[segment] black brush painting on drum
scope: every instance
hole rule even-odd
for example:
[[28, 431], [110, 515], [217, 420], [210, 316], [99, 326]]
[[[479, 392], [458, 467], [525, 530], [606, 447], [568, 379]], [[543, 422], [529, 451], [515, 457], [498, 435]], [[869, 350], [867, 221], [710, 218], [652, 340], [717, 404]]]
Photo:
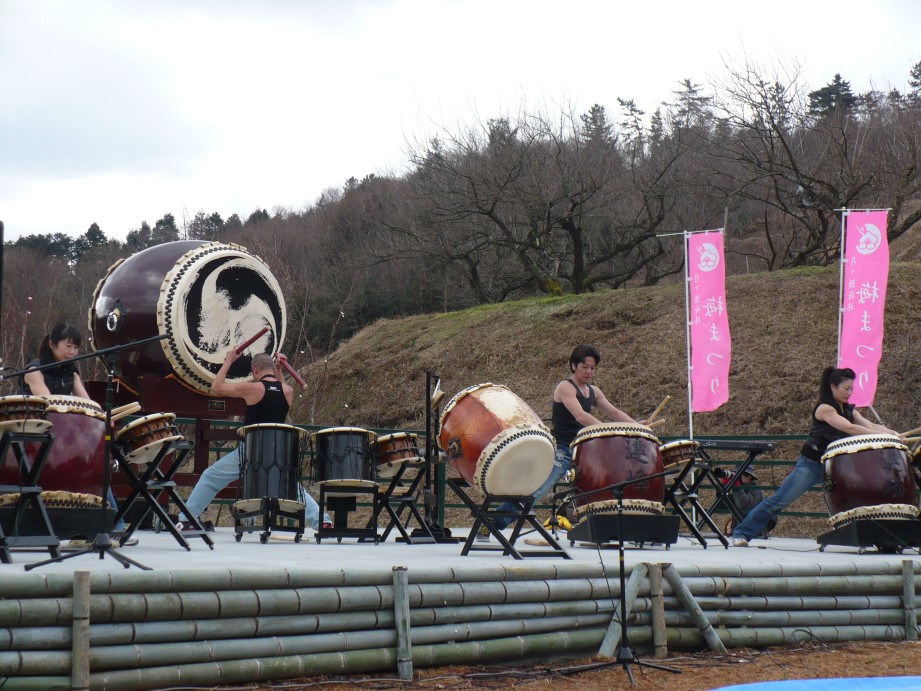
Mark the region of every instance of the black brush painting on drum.
[[[266, 327], [269, 331], [249, 347], [251, 351], [273, 353], [279, 346], [275, 339], [283, 316], [278, 296], [261, 272], [248, 265], [241, 265], [237, 257], [220, 257], [203, 264], [184, 299], [185, 325], [184, 345], [188, 353], [200, 366], [214, 374], [220, 369], [226, 352]], [[228, 376], [232, 379], [246, 378], [250, 373], [251, 355], [245, 355], [232, 364]]]

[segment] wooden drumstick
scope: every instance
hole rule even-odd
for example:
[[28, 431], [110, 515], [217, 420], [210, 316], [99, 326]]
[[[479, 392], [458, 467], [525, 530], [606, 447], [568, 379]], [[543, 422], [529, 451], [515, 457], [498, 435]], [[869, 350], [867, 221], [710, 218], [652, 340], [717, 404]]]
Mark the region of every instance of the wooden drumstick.
[[903, 433], [902, 434], [901, 436], [906, 437], [908, 437], [921, 433], [921, 427], [916, 428]]
[[666, 420], [665, 418], [661, 418], [661, 419], [650, 422], [648, 422], [646, 426], [650, 428], [653, 428], [661, 426], [665, 424]]
[[904, 439], [904, 443], [915, 443], [921, 441], [921, 436], [915, 436], [913, 437], [907, 437]]
[[235, 348], [235, 353], [239, 355], [249, 346], [267, 332], [269, 331], [269, 327], [263, 327], [259, 332], [252, 337], [247, 340], [242, 344]]
[[306, 388], [306, 382], [298, 373], [294, 368], [290, 366], [286, 360], [281, 360], [280, 363], [284, 368], [294, 379], [302, 388]]
[[141, 406], [139, 402], [134, 402], [119, 407], [112, 410], [110, 420], [114, 422], [122, 418], [135, 413], [141, 410]]
[[[667, 395], [659, 405], [647, 419], [651, 423], [661, 411], [664, 407], [671, 399], [671, 395]], [[650, 424], [646, 426], [651, 426]]]

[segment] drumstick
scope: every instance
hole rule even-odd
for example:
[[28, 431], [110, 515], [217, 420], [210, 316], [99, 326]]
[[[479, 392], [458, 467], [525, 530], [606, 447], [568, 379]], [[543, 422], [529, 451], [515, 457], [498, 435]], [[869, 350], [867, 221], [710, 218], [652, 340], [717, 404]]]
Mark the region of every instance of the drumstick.
[[249, 346], [268, 331], [270, 327], [263, 327], [259, 332], [252, 337], [247, 340], [242, 344], [235, 348], [235, 353], [239, 355]]
[[119, 407], [112, 410], [110, 418], [112, 422], [114, 422], [121, 418], [135, 413], [141, 410], [141, 406], [139, 402], [134, 402]]
[[906, 437], [904, 440], [905, 443], [913, 443], [921, 441], [921, 436], [916, 436], [914, 437]]
[[913, 429], [906, 432], [901, 435], [902, 436], [907, 437], [921, 433], [921, 427], [920, 427]]
[[648, 422], [646, 426], [650, 428], [652, 428], [660, 426], [665, 424], [666, 420], [665, 418], [661, 418], [663, 419], [656, 420], [652, 422]]
[[[649, 422], [653, 421], [656, 417], [662, 410], [667, 403], [671, 400], [671, 396], [667, 395], [659, 405], [647, 419]], [[646, 426], [651, 426], [650, 424]]]
[[306, 382], [298, 373], [294, 368], [290, 366], [286, 360], [281, 360], [280, 363], [284, 368], [294, 379], [302, 388], [306, 388]]

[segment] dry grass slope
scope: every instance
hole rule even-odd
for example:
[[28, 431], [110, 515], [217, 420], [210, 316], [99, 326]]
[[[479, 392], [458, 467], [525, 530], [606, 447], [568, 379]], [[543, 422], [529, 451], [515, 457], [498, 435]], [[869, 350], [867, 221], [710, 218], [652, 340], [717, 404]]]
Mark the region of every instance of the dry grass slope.
[[[312, 425], [349, 425], [373, 428], [423, 428], [425, 369], [440, 373], [448, 397], [468, 386], [489, 382], [505, 384], [530, 404], [542, 417], [549, 418], [552, 387], [567, 373], [567, 360], [573, 346], [582, 342], [594, 344], [603, 355], [596, 381], [614, 403], [636, 417], [650, 413], [668, 393], [674, 398], [663, 414], [668, 421], [659, 436], [687, 435], [686, 359], [683, 292], [678, 284], [570, 296], [534, 299], [475, 308], [459, 312], [380, 321], [362, 330], [323, 361], [306, 369], [311, 388], [299, 401], [292, 419]], [[716, 412], [694, 415], [695, 436], [746, 434], [803, 435], [822, 367], [833, 363], [836, 351], [838, 276], [836, 268], [819, 268], [729, 277], [727, 298], [733, 342], [729, 402]], [[892, 265], [887, 303], [887, 330], [875, 408], [887, 424], [903, 430], [921, 425], [921, 329], [917, 312], [921, 302], [921, 266], [913, 262]]]

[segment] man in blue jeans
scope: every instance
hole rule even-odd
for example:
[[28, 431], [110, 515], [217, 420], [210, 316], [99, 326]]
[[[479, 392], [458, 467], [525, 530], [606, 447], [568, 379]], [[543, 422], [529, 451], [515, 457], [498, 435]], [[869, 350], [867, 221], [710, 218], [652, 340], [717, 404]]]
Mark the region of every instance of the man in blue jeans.
[[[572, 459], [571, 444], [582, 427], [602, 423], [590, 412], [596, 407], [613, 421], [636, 423], [635, 420], [609, 402], [600, 389], [591, 383], [601, 358], [600, 353], [591, 346], [582, 344], [574, 349], [569, 360], [571, 376], [558, 383], [553, 394], [552, 421], [552, 432], [557, 444], [553, 468], [549, 477], [533, 495], [536, 501], [545, 496], [570, 469]], [[494, 524], [502, 530], [512, 522], [512, 518], [496, 518]], [[489, 532], [481, 530], [477, 538], [481, 541], [489, 541]], [[514, 510], [514, 505], [504, 504], [498, 508], [505, 511]]]
[[[292, 387], [282, 381], [281, 367], [286, 358], [279, 352], [274, 359], [270, 355], [262, 353], [252, 357], [252, 381], [238, 382], [227, 382], [226, 377], [231, 365], [242, 356], [231, 349], [227, 354], [210, 390], [217, 395], [241, 398], [248, 404], [244, 420], [245, 425], [273, 423], [282, 424], [286, 420], [294, 392]], [[186, 503], [187, 511], [194, 516], [199, 516], [219, 492], [240, 476], [240, 448], [239, 446], [204, 471]], [[307, 525], [318, 529], [319, 507], [315, 500], [299, 484], [298, 500], [306, 505], [305, 516]], [[180, 522], [189, 520], [185, 514], [179, 516]], [[323, 522], [331, 522], [327, 515]]]

